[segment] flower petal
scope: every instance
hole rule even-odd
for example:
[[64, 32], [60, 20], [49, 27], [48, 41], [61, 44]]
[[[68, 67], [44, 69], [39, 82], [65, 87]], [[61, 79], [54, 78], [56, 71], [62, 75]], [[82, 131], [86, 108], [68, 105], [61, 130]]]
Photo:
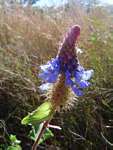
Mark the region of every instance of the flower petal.
[[78, 96], [83, 96], [83, 92], [74, 85], [73, 87], [72, 85], [72, 89], [74, 93]]
[[45, 65], [40, 66], [42, 71], [43, 72], [39, 74], [39, 77], [45, 81], [50, 83], [54, 83], [57, 79], [60, 69], [59, 62], [58, 58], [54, 59], [53, 59], [50, 61]]
[[77, 68], [77, 71], [81, 72], [84, 71], [84, 67], [79, 64]]
[[71, 75], [68, 70], [65, 74], [66, 75], [65, 84], [69, 86], [71, 86], [75, 83], [71, 80]]
[[43, 79], [45, 81], [50, 83], [54, 83], [57, 79], [59, 72], [55, 71], [56, 72], [47, 71], [49, 72], [43, 72], [39, 74], [39, 78]]
[[40, 90], [42, 91], [46, 91], [51, 88], [52, 84], [53, 83], [45, 83], [40, 86], [39, 87]]
[[86, 70], [88, 71], [84, 71], [81, 78], [83, 80], [89, 80], [94, 73], [94, 71], [92, 70]]
[[55, 70], [59, 71], [60, 65], [59, 67], [59, 62], [58, 58], [54, 59], [50, 60], [52, 61], [48, 61], [46, 65], [41, 65], [40, 67], [42, 71], [50, 71], [51, 69], [51, 71]]
[[90, 84], [88, 81], [84, 81], [82, 79], [79, 83], [80, 88], [86, 88], [91, 85]]
[[76, 81], [79, 82], [80, 82], [82, 74], [80, 73], [82, 72], [76, 71], [75, 70], [74, 76]]

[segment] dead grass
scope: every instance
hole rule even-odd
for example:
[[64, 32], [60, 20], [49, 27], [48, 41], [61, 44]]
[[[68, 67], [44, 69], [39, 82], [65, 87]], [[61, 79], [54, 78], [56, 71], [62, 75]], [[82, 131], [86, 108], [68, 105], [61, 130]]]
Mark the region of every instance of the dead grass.
[[[66, 123], [66, 127], [72, 128], [79, 133], [78, 126], [80, 127], [81, 132], [83, 128], [83, 134], [89, 139], [85, 141], [86, 143], [82, 143], [82, 145], [86, 147], [92, 143], [95, 144], [94, 140], [97, 136], [102, 139], [96, 129], [95, 124], [98, 125], [98, 119], [100, 116], [104, 121], [103, 112], [98, 115], [98, 110], [100, 113], [103, 108], [107, 109], [108, 107], [103, 104], [107, 104], [111, 106], [112, 96], [109, 89], [113, 87], [113, 78], [112, 80], [113, 68], [112, 70], [113, 62], [112, 58], [113, 54], [113, 45], [112, 41], [113, 37], [111, 16], [107, 14], [106, 10], [95, 8], [89, 15], [82, 9], [78, 5], [74, 5], [70, 4], [69, 6], [63, 8], [47, 10], [45, 12], [41, 10], [37, 10], [29, 8], [23, 8], [17, 5], [11, 8], [0, 8], [0, 108], [2, 113], [0, 113], [0, 118], [3, 118], [5, 121], [13, 117], [18, 118], [20, 121], [24, 113], [25, 115], [30, 110], [34, 110], [37, 106], [39, 102], [43, 100], [43, 97], [41, 97], [38, 88], [40, 81], [37, 76], [39, 69], [39, 65], [45, 62], [56, 55], [60, 40], [62, 41], [64, 34], [71, 25], [76, 24], [80, 24], [82, 29], [81, 32], [81, 36], [79, 44], [79, 47], [85, 49], [84, 53], [80, 57], [81, 63], [85, 66], [89, 68], [93, 68], [95, 72], [95, 75], [92, 81], [94, 86], [89, 90], [89, 96], [88, 94], [80, 101], [78, 105], [78, 109], [75, 108], [74, 112], [68, 113], [69, 119], [64, 116]], [[74, 137], [69, 134], [69, 136], [66, 130], [65, 133], [62, 133], [67, 141], [73, 145]], [[62, 141], [60, 144], [67, 148], [66, 142], [62, 143]], [[59, 119], [62, 127], [62, 113]], [[109, 96], [105, 99], [103, 99], [102, 94], [104, 94], [107, 93], [104, 97]], [[92, 133], [92, 128], [95, 127], [95, 131]], [[101, 91], [103, 87], [106, 91], [102, 92]], [[66, 139], [71, 136], [72, 140]], [[96, 137], [94, 132], [97, 131], [97, 135]], [[94, 139], [92, 139], [91, 135], [94, 135]], [[111, 115], [112, 114], [109, 109], [108, 111]], [[84, 128], [88, 131], [85, 133]], [[81, 147], [81, 145], [81, 143], [77, 144]], [[102, 104], [104, 100], [106, 103]], [[96, 102], [98, 98], [99, 102]], [[13, 109], [17, 107], [17, 110]], [[81, 111], [83, 112], [81, 115]], [[99, 140], [97, 144], [98, 146]]]

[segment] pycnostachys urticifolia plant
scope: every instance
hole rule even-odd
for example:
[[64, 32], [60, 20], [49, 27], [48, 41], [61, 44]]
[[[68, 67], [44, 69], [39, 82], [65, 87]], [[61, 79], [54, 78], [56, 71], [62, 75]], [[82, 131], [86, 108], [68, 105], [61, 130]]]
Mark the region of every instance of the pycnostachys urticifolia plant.
[[76, 44], [80, 35], [80, 26], [74, 24], [64, 38], [63, 42], [59, 48], [57, 56], [50, 61], [48, 61], [46, 65], [42, 65], [41, 68], [41, 72], [38, 76], [45, 82], [41, 87], [42, 90], [47, 90], [47, 101], [45, 102], [40, 106], [33, 112], [31, 113], [22, 120], [22, 124], [31, 124], [42, 123], [43, 121], [43, 125], [38, 134], [35, 142], [32, 149], [36, 149], [38, 143], [45, 129], [48, 125], [54, 114], [54, 113], [60, 109], [60, 107], [64, 107], [69, 105], [73, 103], [77, 96], [82, 96], [83, 94], [83, 89], [88, 87], [90, 84], [88, 80], [90, 79], [93, 73], [93, 70], [86, 70], [81, 66], [77, 57], [76, 46]]

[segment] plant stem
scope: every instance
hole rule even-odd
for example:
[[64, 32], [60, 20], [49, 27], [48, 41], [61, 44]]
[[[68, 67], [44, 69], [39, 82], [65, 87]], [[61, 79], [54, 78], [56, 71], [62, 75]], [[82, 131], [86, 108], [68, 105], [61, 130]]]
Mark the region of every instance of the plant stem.
[[37, 135], [36, 141], [34, 143], [32, 147], [32, 150], [37, 150], [37, 147], [39, 143], [39, 141], [41, 138], [44, 132], [48, 125], [50, 121], [50, 120], [46, 121], [45, 121], [42, 126], [41, 126]]

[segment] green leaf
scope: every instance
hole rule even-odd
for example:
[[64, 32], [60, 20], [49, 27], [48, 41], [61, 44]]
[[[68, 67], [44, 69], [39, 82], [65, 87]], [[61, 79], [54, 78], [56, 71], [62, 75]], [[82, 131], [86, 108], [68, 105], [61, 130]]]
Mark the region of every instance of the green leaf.
[[20, 144], [22, 142], [16, 138], [16, 135], [12, 135], [11, 133], [10, 138], [11, 143], [18, 144]]
[[18, 145], [14, 145], [16, 146], [8, 146], [7, 150], [22, 150], [22, 148]]
[[[29, 138], [35, 141], [38, 133], [39, 131], [39, 129], [42, 124], [35, 126], [33, 124], [32, 129], [29, 134]], [[48, 128], [47, 127], [44, 133], [42, 138], [40, 139], [39, 144], [43, 143], [45, 141], [51, 137], [55, 136], [54, 135], [50, 129]]]
[[53, 107], [51, 103], [51, 102], [48, 101], [46, 102], [41, 105], [34, 111], [28, 115], [24, 118], [22, 118], [24, 119], [20, 122], [25, 125], [27, 124], [31, 124], [40, 123], [49, 119], [52, 117], [53, 113], [54, 112]]
[[54, 136], [54, 135], [50, 129], [48, 128], [47, 127], [45, 132], [46, 133], [44, 133], [42, 138], [40, 139], [39, 144], [41, 144], [48, 139]]
[[32, 129], [30, 131], [29, 135], [28, 135], [30, 139], [34, 140], [35, 141], [37, 133], [38, 133], [40, 126], [40, 124], [36, 125], [37, 126], [33, 125], [32, 124]]

